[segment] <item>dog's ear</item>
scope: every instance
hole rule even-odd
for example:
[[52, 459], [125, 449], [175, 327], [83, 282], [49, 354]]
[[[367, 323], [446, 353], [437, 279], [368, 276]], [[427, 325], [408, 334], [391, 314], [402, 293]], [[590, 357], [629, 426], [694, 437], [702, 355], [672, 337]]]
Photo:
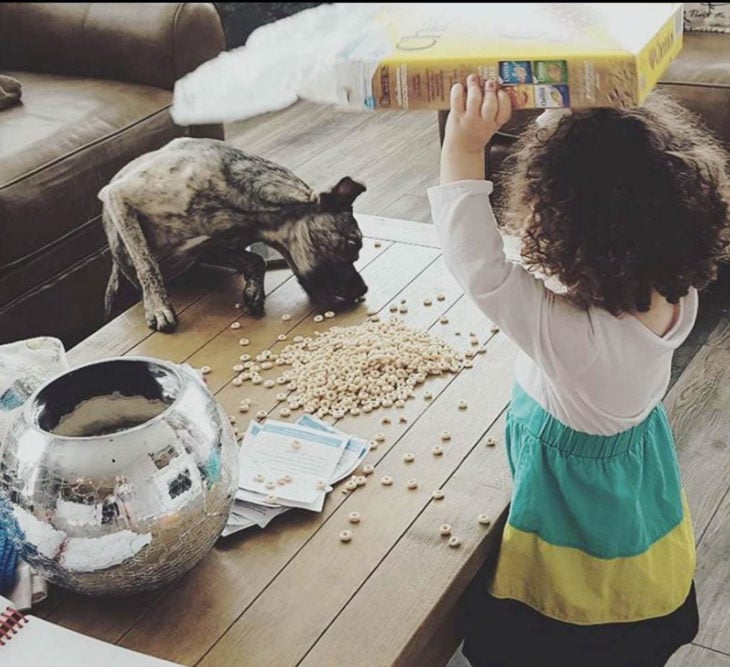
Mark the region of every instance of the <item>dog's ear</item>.
[[362, 193], [366, 191], [366, 187], [348, 177], [344, 177], [328, 192], [324, 192], [319, 195], [319, 202], [320, 210], [324, 212], [345, 212], [351, 210], [354, 200]]

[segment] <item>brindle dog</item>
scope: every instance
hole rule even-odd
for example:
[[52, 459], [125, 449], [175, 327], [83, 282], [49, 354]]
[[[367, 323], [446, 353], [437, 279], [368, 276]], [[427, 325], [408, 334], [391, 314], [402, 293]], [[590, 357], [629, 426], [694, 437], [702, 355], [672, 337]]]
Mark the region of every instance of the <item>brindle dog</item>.
[[138, 157], [118, 172], [99, 194], [103, 206], [103, 221], [114, 263], [106, 294], [106, 312], [110, 317], [123, 278], [142, 290], [146, 319], [151, 329], [173, 331], [177, 319], [163, 283], [199, 262], [225, 266], [242, 273], [244, 280], [242, 301], [247, 311], [257, 316], [263, 315], [265, 261], [246, 247], [260, 241], [274, 248], [284, 257], [307, 294], [320, 306], [336, 309], [359, 300], [368, 289], [354, 266], [362, 246], [362, 236], [352, 212], [353, 201], [366, 187], [345, 176], [330, 192], [317, 194], [290, 171], [263, 158], [251, 155], [215, 139], [178, 138], [156, 151]]

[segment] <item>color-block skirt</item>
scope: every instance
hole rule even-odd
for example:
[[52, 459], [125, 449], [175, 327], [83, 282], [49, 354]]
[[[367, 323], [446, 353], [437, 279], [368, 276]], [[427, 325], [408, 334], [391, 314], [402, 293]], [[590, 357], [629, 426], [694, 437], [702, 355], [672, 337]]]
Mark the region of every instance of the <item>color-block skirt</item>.
[[677, 648], [693, 639], [699, 627], [693, 583], [695, 564], [694, 534], [680, 477], [673, 436], [663, 405], [658, 405], [641, 424], [612, 436], [593, 435], [570, 429], [547, 412], [525, 392], [516, 385], [507, 421], [506, 447], [513, 480], [512, 501], [494, 573], [471, 592], [467, 612], [467, 635], [463, 651], [475, 667], [651, 667], [662, 665]]

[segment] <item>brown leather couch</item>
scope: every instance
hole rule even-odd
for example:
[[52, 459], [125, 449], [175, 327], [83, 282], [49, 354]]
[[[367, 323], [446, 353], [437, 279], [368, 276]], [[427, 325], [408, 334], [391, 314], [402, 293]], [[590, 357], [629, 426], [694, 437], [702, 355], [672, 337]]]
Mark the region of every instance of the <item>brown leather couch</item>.
[[103, 324], [103, 296], [110, 269], [108, 250], [100, 220], [101, 206], [96, 194], [120, 168], [134, 158], [182, 135], [223, 138], [222, 126], [180, 127], [173, 124], [168, 112], [175, 80], [225, 49], [223, 30], [215, 6], [207, 3], [0, 3], [0, 73], [16, 77], [22, 85], [22, 104], [0, 111], [0, 343], [40, 334], [60, 336], [68, 348]]
[[[659, 88], [667, 90], [689, 109], [700, 115], [707, 127], [730, 149], [730, 34], [705, 32], [685, 32], [682, 51], [662, 77]], [[526, 124], [533, 121], [540, 111], [523, 111], [514, 114], [510, 122], [492, 141], [485, 154], [487, 172], [495, 182], [495, 192], [499, 197], [499, 172], [503, 159], [508, 155], [517, 136]], [[441, 141], [448, 112], [443, 110], [439, 115]]]

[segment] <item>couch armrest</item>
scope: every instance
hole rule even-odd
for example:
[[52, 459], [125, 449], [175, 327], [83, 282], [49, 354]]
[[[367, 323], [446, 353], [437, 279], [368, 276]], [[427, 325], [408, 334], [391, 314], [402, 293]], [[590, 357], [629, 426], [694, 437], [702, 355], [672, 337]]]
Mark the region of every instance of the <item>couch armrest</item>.
[[225, 46], [223, 27], [214, 5], [209, 3], [1, 3], [0, 8], [0, 68], [80, 76], [133, 82], [172, 90], [176, 80], [221, 52]]

